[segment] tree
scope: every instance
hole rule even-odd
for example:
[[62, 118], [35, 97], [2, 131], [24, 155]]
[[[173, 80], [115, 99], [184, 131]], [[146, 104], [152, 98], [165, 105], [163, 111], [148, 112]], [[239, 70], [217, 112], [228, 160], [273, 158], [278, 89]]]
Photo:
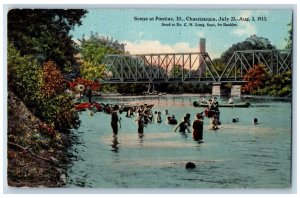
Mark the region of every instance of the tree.
[[264, 83], [264, 87], [256, 91], [255, 94], [262, 95], [281, 96], [291, 96], [292, 92], [292, 74], [291, 70], [288, 70], [281, 74], [277, 74], [272, 76]]
[[22, 57], [19, 52], [9, 44], [8, 47], [8, 87], [9, 91], [13, 91], [34, 115], [41, 119], [42, 121], [52, 125], [57, 129], [64, 131], [73, 128], [78, 128], [80, 123], [78, 114], [74, 108], [73, 98], [69, 94], [65, 92], [65, 85], [63, 77], [56, 64], [52, 61], [46, 62], [42, 69], [33, 56], [26, 55]]
[[29, 54], [37, 58], [40, 63], [52, 60], [57, 63], [60, 69], [70, 70], [73, 65], [77, 63], [74, 55], [78, 53], [75, 42], [72, 40], [72, 36], [68, 33], [77, 25], [81, 25], [81, 20], [88, 11], [81, 9], [13, 9], [8, 12], [8, 41], [20, 52], [21, 56]]
[[37, 100], [37, 91], [38, 93], [42, 83], [42, 70], [40, 66], [37, 61], [33, 57], [29, 55], [21, 56], [19, 51], [17, 51], [9, 42], [8, 47], [8, 57], [7, 61], [8, 75], [8, 89], [16, 94], [26, 105], [29, 109], [33, 110]]
[[289, 34], [288, 38], [285, 39], [287, 43], [285, 48], [288, 49], [292, 49], [293, 37], [293, 30], [292, 23], [291, 21], [288, 25], [289, 29], [288, 32], [288, 36]]
[[226, 64], [227, 63], [223, 63], [221, 59], [222, 58], [214, 58], [216, 59], [212, 59], [214, 60], [212, 61], [218, 73], [221, 74], [222, 73], [224, 68], [225, 68]]
[[95, 65], [90, 62], [82, 61], [80, 65], [80, 75], [84, 78], [90, 80], [95, 80], [103, 78], [103, 77], [105, 74], [105, 66], [103, 65]]
[[269, 77], [267, 72], [265, 68], [261, 65], [255, 65], [253, 68], [249, 69], [247, 73], [244, 77], [244, 81], [249, 81], [244, 85], [242, 87], [242, 92], [246, 93], [247, 94], [255, 94], [257, 91], [258, 90], [264, 87], [264, 83], [266, 82]]
[[85, 39], [85, 35], [83, 35], [82, 39], [78, 40], [80, 41], [80, 52], [83, 60], [90, 63], [94, 65], [99, 65], [101, 64], [104, 57], [108, 54], [124, 54], [125, 52], [125, 44], [121, 43], [120, 43], [112, 38], [101, 36], [97, 33], [95, 33], [95, 35], [92, 31], [90, 37], [86, 38]]
[[[245, 41], [234, 44], [227, 50], [222, 54], [220, 58], [222, 63], [227, 64], [234, 53], [235, 51], [244, 50], [267, 50], [267, 49], [271, 50], [275, 50], [276, 48], [275, 46], [271, 44], [269, 40], [267, 38], [259, 37], [255, 35], [252, 35], [252, 36], [246, 39]], [[249, 61], [251, 62], [250, 59]]]

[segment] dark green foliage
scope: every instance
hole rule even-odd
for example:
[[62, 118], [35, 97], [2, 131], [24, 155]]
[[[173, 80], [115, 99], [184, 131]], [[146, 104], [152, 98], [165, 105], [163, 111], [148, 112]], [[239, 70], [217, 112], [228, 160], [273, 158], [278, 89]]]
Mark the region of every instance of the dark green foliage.
[[[244, 50], [267, 50], [267, 49], [271, 50], [276, 49], [276, 47], [270, 43], [270, 42], [267, 38], [259, 37], [255, 35], [253, 35], [245, 40], [245, 41], [234, 44], [227, 50], [222, 54], [220, 58], [222, 63], [226, 65], [227, 64], [234, 53], [235, 51]], [[257, 64], [256, 62], [255, 64]]]
[[29, 55], [21, 56], [20, 53], [9, 44], [8, 47], [8, 61], [7, 59], [8, 67], [8, 89], [13, 91], [20, 98], [24, 101], [28, 108], [33, 110], [37, 100], [37, 94], [39, 91], [41, 84], [42, 72], [41, 68], [37, 62], [33, 57]]
[[[65, 85], [61, 84], [63, 80], [59, 70], [52, 67], [45, 72], [38, 64], [33, 57], [28, 55], [22, 57], [20, 53], [9, 44], [8, 47], [8, 88], [17, 94], [17, 95], [29, 109], [32, 113], [43, 121], [54, 126], [56, 129], [65, 130], [72, 128], [76, 128], [80, 125], [78, 115], [74, 108], [74, 104], [70, 95], [64, 92], [64, 89], [60, 89]], [[44, 81], [47, 79], [54, 79], [51, 81]], [[55, 65], [52, 61], [51, 65]], [[49, 63], [45, 64], [49, 65]]]
[[76, 62], [74, 55], [78, 53], [78, 49], [76, 49], [76, 45], [69, 33], [76, 25], [81, 25], [81, 19], [87, 12], [86, 10], [78, 9], [70, 9], [66, 10], [62, 9], [11, 9], [8, 14], [8, 40], [20, 52], [22, 56], [29, 54], [37, 58], [40, 63], [50, 60], [56, 62], [61, 69], [70, 69]]
[[292, 90], [292, 74], [291, 70], [289, 70], [285, 72], [284, 73], [271, 76], [265, 83], [263, 87], [261, 89], [257, 89], [257, 91], [253, 94], [261, 95], [280, 96], [291, 96]]
[[292, 46], [293, 42], [293, 29], [292, 22], [288, 24], [289, 29], [288, 32], [288, 38], [285, 39], [287, 43], [285, 48], [288, 49], [292, 49], [293, 45]]

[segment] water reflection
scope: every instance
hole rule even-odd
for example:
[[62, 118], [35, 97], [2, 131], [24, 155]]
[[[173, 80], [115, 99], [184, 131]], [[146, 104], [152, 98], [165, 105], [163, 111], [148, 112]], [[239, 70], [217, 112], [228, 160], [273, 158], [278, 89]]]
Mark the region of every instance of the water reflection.
[[113, 135], [113, 138], [111, 146], [112, 146], [112, 150], [111, 151], [118, 153], [119, 151], [119, 149], [118, 144], [119, 146], [118, 136], [117, 135]]
[[188, 136], [186, 132], [179, 132], [183, 138], [187, 138]]
[[138, 135], [139, 142], [138, 143], [139, 146], [143, 146], [144, 138], [143, 140], [144, 134], [140, 133]]

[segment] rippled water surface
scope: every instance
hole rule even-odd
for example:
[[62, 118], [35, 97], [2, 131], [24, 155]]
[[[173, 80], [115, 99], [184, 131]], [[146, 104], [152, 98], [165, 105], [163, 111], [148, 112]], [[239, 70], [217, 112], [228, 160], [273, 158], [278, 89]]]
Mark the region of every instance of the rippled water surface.
[[[144, 137], [138, 136], [135, 118], [126, 118], [125, 113], [121, 114], [122, 124], [118, 137], [113, 137], [110, 125], [111, 116], [102, 112], [98, 112], [91, 117], [87, 111], [81, 113], [82, 126], [74, 132], [78, 137], [78, 144], [74, 144], [70, 151], [75, 155], [67, 177], [68, 187], [125, 188], [219, 188], [286, 188], [291, 186], [291, 101], [277, 101], [264, 99], [254, 100], [248, 100], [252, 106], [247, 108], [220, 108], [222, 123], [219, 130], [213, 131], [208, 129], [208, 119], [205, 117], [204, 134], [204, 143], [200, 144], [194, 142], [190, 133], [186, 137], [177, 132], [173, 132], [174, 126], [163, 123], [149, 124], [144, 130]], [[196, 108], [191, 104], [198, 97], [169, 97], [163, 96], [159, 98], [109, 99], [98, 99], [98, 101], [106, 103], [132, 103], [139, 104], [143, 103], [154, 104], [153, 111], [162, 111], [163, 119], [165, 120], [164, 110], [166, 109], [180, 121], [186, 113], [191, 113], [193, 122], [195, 113], [203, 111], [203, 108]], [[185, 164], [190, 161], [196, 163], [196, 168], [192, 170], [185, 170]], [[253, 125], [252, 121], [255, 116], [261, 124]], [[239, 118], [239, 123], [232, 123], [232, 118]], [[226, 102], [220, 99], [220, 103]]]

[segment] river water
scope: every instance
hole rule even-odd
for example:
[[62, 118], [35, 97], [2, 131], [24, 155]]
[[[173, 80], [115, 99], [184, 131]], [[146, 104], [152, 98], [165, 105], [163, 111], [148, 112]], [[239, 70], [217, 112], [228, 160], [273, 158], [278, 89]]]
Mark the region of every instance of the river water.
[[[199, 189], [216, 188], [289, 188], [291, 184], [291, 101], [264, 99], [247, 99], [252, 105], [248, 108], [220, 108], [222, 123], [217, 131], [208, 130], [208, 118], [204, 119], [204, 143], [199, 144], [194, 142], [190, 133], [184, 136], [178, 132], [173, 132], [174, 126], [168, 125], [164, 122], [160, 124], [156, 123], [150, 124], [145, 128], [143, 137], [138, 136], [135, 118], [127, 118], [123, 112], [120, 116], [122, 120], [122, 126], [117, 137], [113, 137], [110, 124], [111, 116], [102, 112], [98, 112], [91, 116], [88, 111], [82, 112], [80, 116], [82, 123], [80, 128], [73, 132], [78, 138], [78, 143], [73, 145], [71, 151], [74, 157], [68, 172], [67, 187], [119, 188], [195, 188]], [[163, 96], [150, 98], [96, 99], [100, 102], [115, 104], [115, 103], [154, 104], [153, 111], [161, 111], [163, 119], [167, 117], [164, 113], [165, 108], [180, 121], [186, 113], [190, 113], [193, 122], [195, 114], [205, 109], [193, 107], [192, 102], [200, 98], [193, 96], [188, 97], [174, 96]], [[185, 169], [185, 164], [190, 161], [196, 163], [196, 168], [191, 170]], [[257, 117], [260, 124], [252, 125], [253, 117]], [[225, 103], [228, 99], [220, 98], [218, 103]], [[232, 124], [232, 118], [239, 118], [239, 122]]]

